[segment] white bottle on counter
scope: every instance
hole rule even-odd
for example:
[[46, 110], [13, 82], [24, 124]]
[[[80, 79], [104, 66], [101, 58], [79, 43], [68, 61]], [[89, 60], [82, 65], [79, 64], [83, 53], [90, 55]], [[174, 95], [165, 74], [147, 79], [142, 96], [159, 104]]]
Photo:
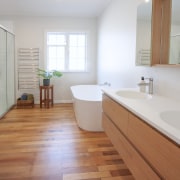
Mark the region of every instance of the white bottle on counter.
[[141, 82], [139, 83], [140, 91], [141, 92], [145, 93], [146, 91], [146, 82], [144, 81], [144, 77], [141, 77]]

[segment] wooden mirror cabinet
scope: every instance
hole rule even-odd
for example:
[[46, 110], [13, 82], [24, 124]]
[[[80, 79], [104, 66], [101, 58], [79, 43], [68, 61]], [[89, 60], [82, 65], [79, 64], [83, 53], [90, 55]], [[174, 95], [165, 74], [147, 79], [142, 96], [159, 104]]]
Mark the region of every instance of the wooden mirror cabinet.
[[161, 66], [171, 66], [180, 67], [180, 25], [179, 10], [180, 4], [179, 0], [151, 0], [148, 2], [143, 2], [138, 6], [137, 13], [137, 31], [136, 54], [136, 65]]

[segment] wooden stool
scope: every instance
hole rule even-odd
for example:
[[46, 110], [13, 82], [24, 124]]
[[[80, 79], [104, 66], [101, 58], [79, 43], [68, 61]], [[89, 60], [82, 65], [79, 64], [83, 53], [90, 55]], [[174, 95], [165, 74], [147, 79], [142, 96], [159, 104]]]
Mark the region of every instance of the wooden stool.
[[47, 108], [51, 107], [50, 106], [50, 102], [52, 107], [53, 105], [53, 85], [49, 85], [51, 86], [40, 86], [40, 108], [42, 108], [42, 104], [44, 103], [44, 106]]

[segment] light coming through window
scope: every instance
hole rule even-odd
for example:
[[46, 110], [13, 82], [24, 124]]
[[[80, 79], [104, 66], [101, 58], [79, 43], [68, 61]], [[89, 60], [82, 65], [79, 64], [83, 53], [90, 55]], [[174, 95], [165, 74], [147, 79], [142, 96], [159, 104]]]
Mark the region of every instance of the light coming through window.
[[87, 35], [84, 33], [70, 33], [52, 32], [48, 32], [47, 35], [47, 69], [52, 70], [58, 70], [66, 72], [79, 72], [86, 71], [87, 55]]

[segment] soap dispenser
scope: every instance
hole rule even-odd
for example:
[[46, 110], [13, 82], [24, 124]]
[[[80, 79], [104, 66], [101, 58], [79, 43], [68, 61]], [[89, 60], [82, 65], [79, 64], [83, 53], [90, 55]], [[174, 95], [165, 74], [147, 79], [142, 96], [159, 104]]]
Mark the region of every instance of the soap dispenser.
[[138, 84], [140, 88], [140, 92], [141, 92], [145, 93], [146, 91], [146, 82], [144, 81], [144, 77], [141, 77], [141, 82]]

